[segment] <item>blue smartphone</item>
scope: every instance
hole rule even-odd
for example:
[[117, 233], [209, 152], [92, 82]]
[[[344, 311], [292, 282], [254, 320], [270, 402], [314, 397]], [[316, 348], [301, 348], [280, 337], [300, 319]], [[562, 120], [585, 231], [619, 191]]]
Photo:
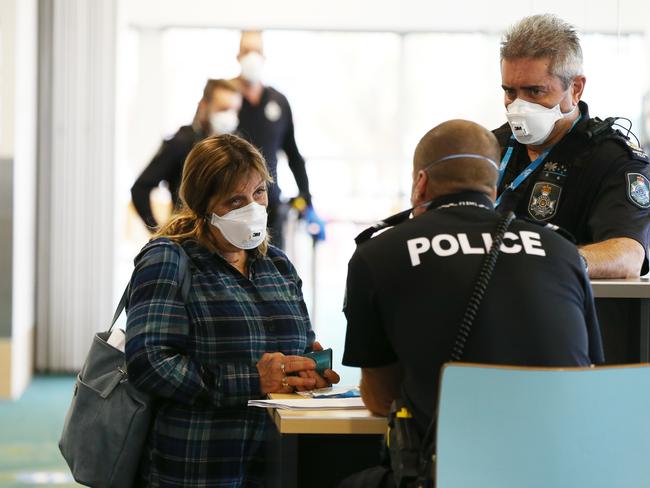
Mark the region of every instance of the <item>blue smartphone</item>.
[[321, 351], [316, 351], [312, 352], [302, 355], [315, 361], [316, 365], [315, 371], [322, 375], [326, 369], [332, 369], [332, 351], [331, 347]]

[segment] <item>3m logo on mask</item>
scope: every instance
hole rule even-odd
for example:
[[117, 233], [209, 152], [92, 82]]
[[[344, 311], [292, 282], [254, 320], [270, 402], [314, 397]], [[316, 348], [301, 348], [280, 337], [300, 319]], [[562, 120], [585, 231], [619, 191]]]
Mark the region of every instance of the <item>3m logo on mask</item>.
[[[407, 240], [406, 242], [412, 266], [417, 266], [421, 264], [420, 255], [430, 251], [440, 257], [448, 257], [460, 253], [465, 255], [486, 254], [492, 247], [492, 237], [490, 233], [482, 233], [479, 239], [472, 243], [466, 233], [453, 234], [439, 234], [430, 239], [425, 237], [419, 237]], [[515, 254], [522, 253], [539, 256], [546, 256], [539, 233], [528, 231], [520, 231], [516, 233], [512, 232], [506, 232], [500, 251], [506, 254]]]
[[521, 136], [526, 136], [530, 135], [525, 124], [521, 123], [514, 123], [512, 126], [512, 131], [515, 133], [523, 135]]

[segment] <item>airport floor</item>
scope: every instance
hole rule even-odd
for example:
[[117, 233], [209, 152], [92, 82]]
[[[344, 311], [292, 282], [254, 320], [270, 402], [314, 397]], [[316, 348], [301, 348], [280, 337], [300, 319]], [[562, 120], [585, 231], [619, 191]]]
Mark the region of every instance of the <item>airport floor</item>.
[[18, 401], [0, 401], [0, 488], [19, 488], [49, 486], [66, 487], [82, 486], [74, 482], [58, 449], [58, 442], [67, 408], [71, 398], [74, 381], [74, 376], [41, 375], [34, 377], [30, 385]]

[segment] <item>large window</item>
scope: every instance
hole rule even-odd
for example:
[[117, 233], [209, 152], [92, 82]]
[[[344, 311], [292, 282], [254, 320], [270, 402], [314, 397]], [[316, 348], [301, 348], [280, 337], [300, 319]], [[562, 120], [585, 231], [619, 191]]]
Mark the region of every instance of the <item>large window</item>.
[[[313, 321], [321, 343], [335, 347], [335, 358], [340, 362], [346, 325], [341, 309], [348, 260], [354, 249], [353, 237], [370, 222], [407, 207], [410, 193], [411, 155], [417, 141], [428, 129], [449, 118], [472, 119], [492, 129], [505, 122], [499, 71], [499, 35], [478, 33], [376, 33], [281, 31], [265, 32], [266, 67], [265, 82], [284, 92], [292, 105], [298, 146], [305, 157], [316, 210], [328, 223], [328, 239], [314, 250], [308, 237], [299, 224], [289, 240], [291, 253], [305, 284], [307, 303], [314, 310]], [[178, 127], [191, 121], [207, 77], [236, 77], [239, 32], [227, 29], [170, 28], [162, 30], [130, 30], [122, 41], [121, 114], [118, 201], [122, 207], [118, 248], [119, 277], [116, 288], [129, 277], [132, 258], [148, 237], [132, 211], [127, 213], [130, 185], [150, 159], [163, 137], [170, 136]], [[643, 97], [642, 76], [626, 76], [623, 83], [618, 72], [644, 71], [643, 36], [582, 35], [587, 83], [584, 98], [595, 116], [621, 115], [632, 120], [638, 132]], [[298, 192], [290, 172], [280, 159], [278, 180], [287, 198]], [[342, 370], [346, 384], [358, 380], [356, 370]], [[163, 189], [155, 197], [163, 208], [167, 201]]]

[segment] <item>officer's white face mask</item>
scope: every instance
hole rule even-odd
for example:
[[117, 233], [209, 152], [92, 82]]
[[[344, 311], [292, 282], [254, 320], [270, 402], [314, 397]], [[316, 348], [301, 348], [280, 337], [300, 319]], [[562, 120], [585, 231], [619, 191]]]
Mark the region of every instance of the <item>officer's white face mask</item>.
[[210, 116], [210, 123], [212, 134], [219, 135], [234, 132], [239, 124], [238, 113], [234, 110], [224, 110], [211, 113]]
[[241, 57], [239, 61], [241, 69], [241, 76], [250, 83], [258, 83], [262, 78], [264, 63], [264, 57], [259, 53], [255, 51], [252, 51]]
[[570, 115], [577, 109], [577, 105], [568, 113], [561, 113], [559, 102], [556, 106], [549, 108], [518, 98], [507, 106], [506, 116], [515, 138], [518, 142], [528, 145], [536, 145], [543, 144], [549, 137], [554, 127], [556, 122], [566, 116]]
[[254, 249], [260, 245], [264, 240], [266, 236], [267, 214], [266, 207], [254, 202], [245, 206], [231, 211], [221, 216], [211, 213], [210, 223], [217, 228], [228, 242], [237, 247], [244, 250]]

